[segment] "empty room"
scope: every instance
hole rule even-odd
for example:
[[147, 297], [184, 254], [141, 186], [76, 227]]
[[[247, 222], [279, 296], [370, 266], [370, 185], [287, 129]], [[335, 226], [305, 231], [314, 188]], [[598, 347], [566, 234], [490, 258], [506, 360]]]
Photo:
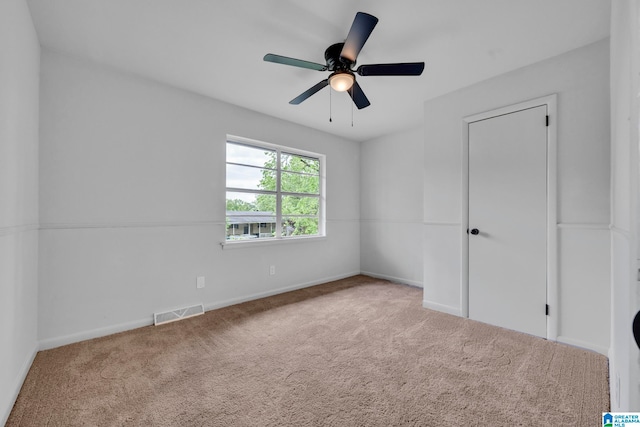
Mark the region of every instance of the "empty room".
[[1, 0], [0, 5], [0, 425], [15, 426], [261, 426], [612, 425], [627, 413], [640, 413], [639, 185], [640, 1], [632, 0], [323, 1], [279, 0]]

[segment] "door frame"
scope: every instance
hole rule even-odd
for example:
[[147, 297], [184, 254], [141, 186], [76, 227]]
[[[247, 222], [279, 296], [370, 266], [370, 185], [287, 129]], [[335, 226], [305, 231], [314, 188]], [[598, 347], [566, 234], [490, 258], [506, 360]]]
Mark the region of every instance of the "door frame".
[[461, 239], [461, 271], [460, 306], [463, 317], [469, 317], [469, 236], [467, 232], [469, 225], [469, 127], [471, 123], [540, 106], [546, 106], [549, 123], [547, 127], [547, 280], [546, 287], [549, 312], [547, 319], [547, 339], [557, 341], [559, 318], [558, 273], [557, 207], [557, 93], [546, 96], [484, 112], [464, 117], [462, 125], [462, 214], [460, 231]]

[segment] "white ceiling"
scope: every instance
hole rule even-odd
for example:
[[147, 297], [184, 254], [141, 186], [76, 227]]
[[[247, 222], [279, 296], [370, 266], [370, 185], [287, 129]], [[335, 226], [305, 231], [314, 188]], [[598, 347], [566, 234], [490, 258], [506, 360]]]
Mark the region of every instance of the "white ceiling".
[[[125, 71], [267, 114], [351, 139], [361, 141], [402, 129], [421, 125], [424, 101], [471, 84], [605, 38], [609, 35], [610, 0], [324, 0], [320, 1], [278, 0], [28, 0], [41, 44], [48, 48], [85, 58]], [[379, 17], [379, 22], [360, 54], [357, 64], [425, 61], [426, 67], [421, 77], [357, 77], [372, 106], [354, 112], [354, 123], [351, 127], [352, 103], [347, 93], [332, 93], [333, 122], [329, 123], [329, 88], [324, 89], [298, 106], [287, 104], [290, 100], [326, 77], [328, 73], [263, 62], [266, 52], [322, 63], [325, 49], [330, 45], [344, 40], [357, 11], [363, 11]]]

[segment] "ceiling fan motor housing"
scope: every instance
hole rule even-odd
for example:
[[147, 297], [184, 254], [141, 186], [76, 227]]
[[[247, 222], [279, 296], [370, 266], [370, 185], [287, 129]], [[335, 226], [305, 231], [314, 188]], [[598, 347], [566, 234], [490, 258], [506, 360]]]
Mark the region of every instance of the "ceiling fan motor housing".
[[343, 49], [344, 43], [337, 43], [328, 47], [325, 52], [325, 58], [327, 65], [329, 71], [351, 71], [352, 66], [356, 63], [351, 61], [346, 58], [341, 58], [341, 53]]

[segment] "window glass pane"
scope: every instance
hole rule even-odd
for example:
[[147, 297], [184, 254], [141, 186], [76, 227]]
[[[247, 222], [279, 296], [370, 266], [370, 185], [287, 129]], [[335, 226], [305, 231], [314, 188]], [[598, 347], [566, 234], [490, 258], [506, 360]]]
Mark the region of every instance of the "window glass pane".
[[288, 172], [281, 172], [281, 187], [283, 192], [289, 192], [311, 194], [319, 194], [319, 176]]
[[226, 207], [227, 215], [235, 215], [235, 212], [250, 212], [255, 215], [268, 215], [275, 216], [276, 202], [276, 195], [269, 195], [253, 193], [236, 192], [226, 191]]
[[282, 228], [282, 236], [318, 235], [318, 217], [283, 217]]
[[242, 240], [271, 238], [275, 237], [276, 225], [275, 205], [276, 195], [268, 195], [251, 193], [231, 192], [226, 192], [226, 240]]
[[308, 157], [282, 152], [281, 157], [282, 170], [289, 171], [293, 171], [309, 173], [319, 175], [320, 165], [319, 159], [315, 158]]
[[272, 239], [276, 237], [276, 222], [268, 223], [247, 222], [239, 224], [229, 224], [230, 219], [229, 218], [226, 232], [226, 240], [244, 240], [267, 239]]
[[275, 170], [257, 168], [257, 167], [228, 164], [226, 166], [226, 183], [227, 187], [249, 189], [256, 189], [274, 191], [276, 190], [276, 174]]
[[276, 155], [275, 151], [263, 148], [249, 146], [228, 142], [227, 145], [226, 161], [229, 162], [275, 169]]
[[319, 197], [313, 197], [287, 196], [282, 196], [282, 215], [304, 215], [317, 216], [319, 211]]

